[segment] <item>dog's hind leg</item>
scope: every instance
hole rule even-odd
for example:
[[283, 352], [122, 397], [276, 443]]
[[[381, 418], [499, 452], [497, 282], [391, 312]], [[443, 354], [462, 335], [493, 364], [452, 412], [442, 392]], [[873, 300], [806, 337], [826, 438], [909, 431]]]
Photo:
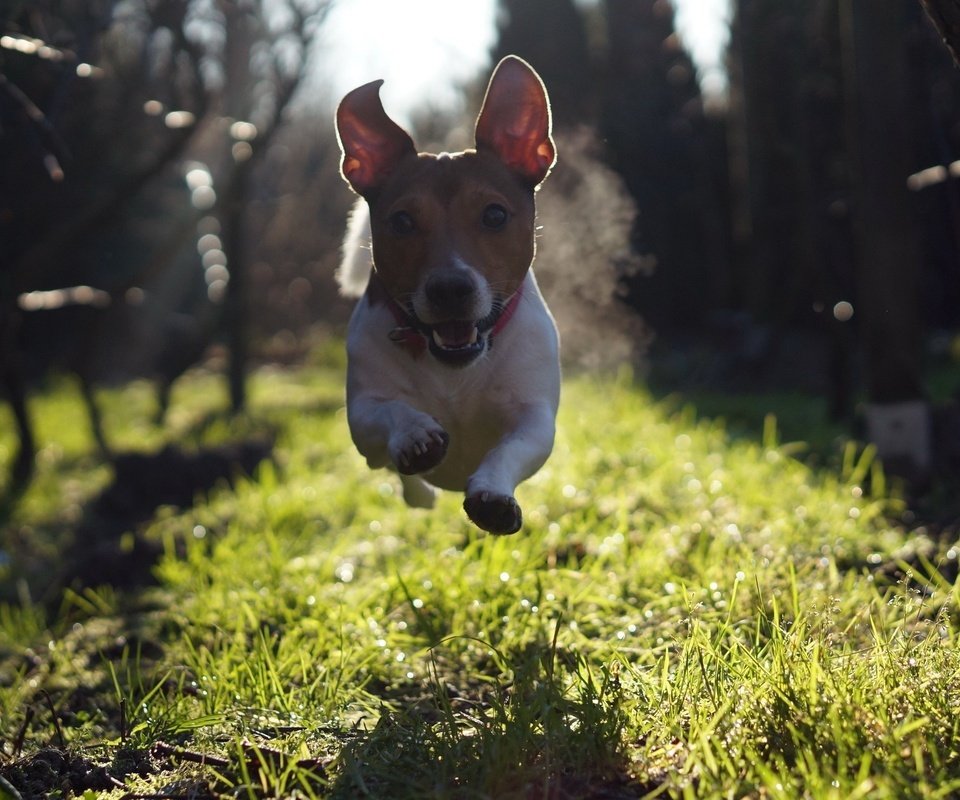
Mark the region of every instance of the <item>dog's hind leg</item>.
[[439, 491], [417, 475], [407, 475], [401, 474], [400, 478], [402, 486], [404, 500], [408, 506], [428, 509], [434, 507]]

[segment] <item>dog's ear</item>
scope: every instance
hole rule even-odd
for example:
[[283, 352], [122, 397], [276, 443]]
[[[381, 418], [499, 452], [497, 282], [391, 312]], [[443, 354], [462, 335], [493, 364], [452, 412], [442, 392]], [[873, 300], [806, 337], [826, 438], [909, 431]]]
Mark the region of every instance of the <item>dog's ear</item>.
[[400, 160], [409, 154], [416, 154], [414, 143], [408, 134], [387, 116], [379, 97], [379, 90], [384, 81], [377, 80], [353, 90], [344, 97], [337, 110], [336, 117], [337, 136], [342, 152], [341, 173], [359, 195], [366, 197], [374, 192], [396, 167]]
[[476, 146], [478, 151], [490, 150], [504, 163], [532, 186], [538, 185], [546, 176], [555, 162], [556, 156], [555, 146], [551, 134], [551, 113], [546, 90], [540, 78], [530, 65], [516, 56], [506, 56], [498, 65], [491, 78], [476, 126]]

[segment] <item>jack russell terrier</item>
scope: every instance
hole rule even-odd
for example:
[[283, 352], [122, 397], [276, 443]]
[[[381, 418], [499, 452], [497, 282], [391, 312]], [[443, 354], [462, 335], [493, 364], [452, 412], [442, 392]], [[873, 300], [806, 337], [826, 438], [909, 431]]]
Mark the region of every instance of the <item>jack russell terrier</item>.
[[438, 489], [465, 492], [464, 511], [478, 527], [495, 534], [515, 533], [522, 525], [522, 512], [513, 494], [516, 486], [543, 466], [552, 449], [560, 390], [558, 333], [531, 270], [535, 249], [535, 192], [555, 162], [549, 103], [543, 81], [525, 61], [510, 55], [501, 61], [491, 78], [475, 130], [476, 149], [454, 154], [419, 154], [410, 136], [386, 115], [379, 97], [380, 79], [346, 94], [336, 113], [342, 176], [361, 197], [353, 216], [338, 277], [344, 294], [362, 296], [351, 318], [347, 338], [347, 411], [352, 440], [371, 468], [390, 467], [399, 472], [407, 504], [431, 508]]

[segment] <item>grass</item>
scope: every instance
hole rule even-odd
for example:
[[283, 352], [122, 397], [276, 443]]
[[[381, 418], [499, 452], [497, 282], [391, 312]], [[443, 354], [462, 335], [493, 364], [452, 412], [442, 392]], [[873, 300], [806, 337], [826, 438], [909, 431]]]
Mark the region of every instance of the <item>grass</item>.
[[[56, 386], [33, 403], [44, 447], [37, 481], [7, 523], [4, 605], [0, 606], [0, 775], [25, 797], [572, 798], [591, 797], [928, 798], [960, 795], [960, 724], [957, 545], [894, 524], [901, 510], [869, 453], [851, 443], [839, 446], [831, 469], [813, 469], [798, 458], [803, 448], [779, 441], [775, 421], [764, 420], [760, 437], [730, 436], [725, 425], [672, 401], [656, 402], [627, 378], [567, 379], [555, 452], [545, 469], [518, 491], [527, 524], [516, 537], [484, 537], [466, 521], [455, 495], [445, 495], [433, 512], [405, 509], [394, 477], [368, 470], [349, 442], [342, 404], [342, 363], [290, 372], [263, 370], [253, 378], [250, 417], [233, 422], [215, 413], [224, 403], [220, 382], [200, 372], [178, 385], [169, 431], [149, 428], [150, 396], [143, 384], [103, 393], [113, 439], [126, 446], [156, 447], [168, 439], [196, 447], [266, 429], [278, 435], [274, 460], [251, 477], [210, 492], [189, 509], [162, 508], [136, 535], [157, 544], [156, 584], [127, 592], [75, 585], [59, 594], [45, 577], [81, 508], [110, 480], [110, 471], [90, 455], [79, 406], [70, 387]], [[0, 462], [11, 457], [13, 444], [0, 420]]]

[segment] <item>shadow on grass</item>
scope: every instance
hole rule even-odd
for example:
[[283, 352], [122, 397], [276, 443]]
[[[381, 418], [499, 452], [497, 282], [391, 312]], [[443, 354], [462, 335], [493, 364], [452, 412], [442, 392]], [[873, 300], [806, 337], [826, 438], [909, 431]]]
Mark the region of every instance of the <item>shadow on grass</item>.
[[591, 669], [585, 659], [572, 652], [557, 649], [555, 641], [527, 645], [516, 652], [496, 653], [490, 675], [466, 677], [453, 662], [443, 663], [433, 654], [431, 680], [384, 691], [384, 697], [396, 711], [384, 711], [373, 730], [345, 745], [339, 757], [340, 770], [330, 793], [335, 797], [367, 796], [399, 798], [445, 797], [547, 798], [553, 800], [580, 798], [634, 799], [657, 787], [640, 785], [631, 773], [623, 742], [627, 718], [626, 703], [617, 668]]
[[253, 477], [259, 464], [272, 455], [273, 439], [251, 439], [188, 451], [170, 444], [155, 453], [124, 452], [114, 456], [114, 480], [87, 508], [75, 532], [72, 546], [65, 552], [65, 562], [60, 581], [63, 585], [93, 586], [103, 584], [125, 589], [152, 583], [151, 569], [160, 552], [160, 543], [145, 539], [137, 530], [152, 518], [159, 508], [166, 506], [182, 509], [191, 507], [197, 498], [221, 485], [232, 487], [239, 476]]
[[[262, 413], [237, 415], [224, 408], [205, 408], [181, 418], [181, 423], [160, 432], [167, 443], [154, 450], [120, 450], [103, 459], [91, 451], [58, 460], [53, 474], [8, 480], [0, 490], [0, 556], [18, 579], [0, 586], [0, 601], [20, 602], [25, 595], [55, 610], [65, 587], [106, 585], [124, 590], [153, 584], [152, 570], [161, 546], [141, 533], [162, 507], [190, 508], [199, 497], [219, 486], [233, 487], [237, 477], [254, 477], [259, 463], [271, 457], [284, 412], [330, 415], [342, 405], [341, 400], [308, 398], [267, 407]], [[112, 481], [71, 515], [63, 515], [63, 485], [104, 466], [112, 467]], [[50, 519], [34, 517], [14, 525], [27, 493], [46, 480], [39, 492], [50, 494]]]
[[201, 496], [219, 486], [233, 486], [239, 476], [253, 477], [260, 463], [271, 457], [274, 445], [272, 434], [244, 440], [189, 449], [169, 444], [154, 452], [129, 451], [117, 453], [112, 457], [113, 480], [84, 507], [75, 525], [51, 524], [18, 537], [9, 557], [16, 565], [19, 579], [26, 582], [30, 596], [56, 609], [60, 602], [63, 589], [105, 585], [118, 589], [131, 589], [153, 584], [152, 568], [161, 551], [160, 543], [144, 537], [141, 531], [161, 507], [188, 508]]

